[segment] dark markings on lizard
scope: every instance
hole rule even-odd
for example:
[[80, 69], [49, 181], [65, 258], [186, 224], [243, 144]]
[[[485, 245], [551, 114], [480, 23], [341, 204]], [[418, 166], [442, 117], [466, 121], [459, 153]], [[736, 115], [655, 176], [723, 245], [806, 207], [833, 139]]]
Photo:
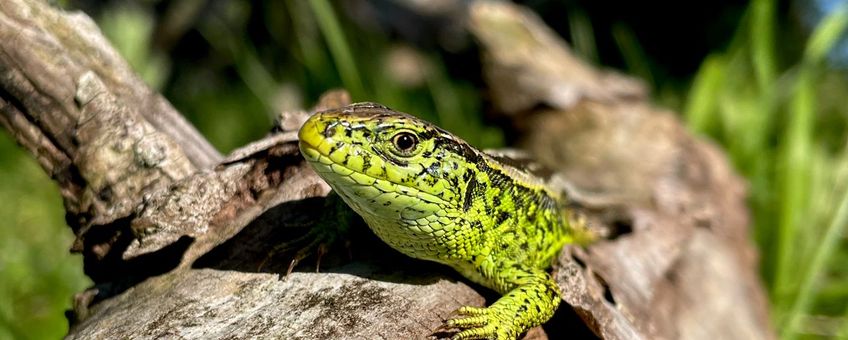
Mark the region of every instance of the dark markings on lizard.
[[467, 184], [465, 191], [465, 194], [463, 206], [463, 211], [467, 212], [471, 208], [472, 204], [472, 200], [475, 195], [474, 190], [476, 189], [477, 183], [476, 179], [472, 175]]

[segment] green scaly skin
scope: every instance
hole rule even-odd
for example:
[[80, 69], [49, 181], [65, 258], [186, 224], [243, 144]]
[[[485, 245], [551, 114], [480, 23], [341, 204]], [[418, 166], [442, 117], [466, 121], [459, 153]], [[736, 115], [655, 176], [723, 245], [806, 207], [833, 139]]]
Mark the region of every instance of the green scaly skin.
[[546, 269], [561, 248], [578, 234], [569, 226], [562, 198], [556, 193], [545, 188], [541, 181], [524, 171], [505, 164], [430, 123], [373, 103], [362, 103], [314, 114], [299, 131], [300, 151], [317, 172], [353, 210], [360, 214], [376, 235], [393, 248], [411, 257], [438, 262], [452, 267], [469, 279], [504, 295], [487, 308], [465, 306], [458, 310], [458, 317], [447, 321], [446, 326], [459, 330], [453, 339], [515, 339], [530, 328], [541, 324], [551, 318], [561, 301], [559, 288]]

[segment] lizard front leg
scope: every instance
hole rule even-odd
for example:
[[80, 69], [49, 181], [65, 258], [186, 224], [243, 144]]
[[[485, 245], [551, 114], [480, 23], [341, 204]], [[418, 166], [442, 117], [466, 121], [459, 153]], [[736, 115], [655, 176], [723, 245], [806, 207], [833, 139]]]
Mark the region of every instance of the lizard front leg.
[[498, 274], [495, 282], [502, 282], [497, 286], [502, 286], [505, 294], [492, 305], [485, 308], [465, 306], [456, 311], [461, 317], [448, 320], [447, 326], [462, 330], [451, 339], [515, 339], [530, 328], [540, 325], [552, 317], [561, 300], [559, 287], [548, 273], [541, 269], [529, 268], [510, 268]]

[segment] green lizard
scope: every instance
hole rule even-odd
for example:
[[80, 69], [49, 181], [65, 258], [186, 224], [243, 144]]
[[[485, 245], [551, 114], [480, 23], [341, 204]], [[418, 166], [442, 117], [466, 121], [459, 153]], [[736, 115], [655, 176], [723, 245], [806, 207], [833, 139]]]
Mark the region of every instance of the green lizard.
[[551, 318], [561, 301], [559, 288], [546, 269], [565, 244], [578, 241], [580, 230], [571, 226], [563, 200], [558, 193], [548, 190], [537, 177], [478, 150], [448, 132], [418, 118], [371, 103], [359, 103], [342, 108], [318, 113], [309, 118], [299, 131], [300, 150], [315, 170], [353, 210], [361, 216], [377, 236], [393, 248], [412, 257], [446, 264], [473, 281], [504, 295], [487, 308], [466, 306], [457, 310], [457, 317], [447, 321], [445, 326], [458, 330], [453, 339], [476, 339], [483, 338], [512, 339]]

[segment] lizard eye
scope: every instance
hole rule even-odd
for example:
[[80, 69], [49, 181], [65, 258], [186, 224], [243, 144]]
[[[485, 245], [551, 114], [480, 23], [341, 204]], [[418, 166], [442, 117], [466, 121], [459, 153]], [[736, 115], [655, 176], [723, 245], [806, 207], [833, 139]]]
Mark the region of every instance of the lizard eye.
[[392, 142], [396, 151], [402, 155], [408, 155], [412, 153], [415, 149], [418, 144], [418, 139], [416, 135], [412, 133], [408, 132], [400, 132], [392, 137]]

